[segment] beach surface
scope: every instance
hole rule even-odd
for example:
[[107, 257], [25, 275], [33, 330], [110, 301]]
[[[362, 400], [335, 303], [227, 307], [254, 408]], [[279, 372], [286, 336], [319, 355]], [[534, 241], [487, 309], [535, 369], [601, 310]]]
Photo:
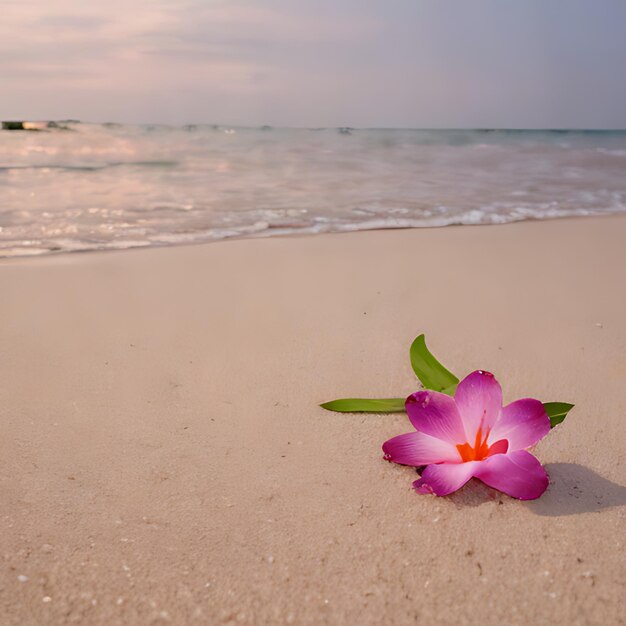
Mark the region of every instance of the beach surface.
[[[626, 568], [624, 555], [626, 412], [626, 216], [497, 225], [232, 241], [197, 246], [0, 260], [0, 625], [56, 624], [623, 624]], [[408, 395], [419, 387], [409, 365], [408, 346], [422, 332], [435, 356], [460, 377], [479, 367], [493, 372], [503, 385], [505, 402], [527, 396], [576, 404], [569, 417], [534, 449], [552, 479], [540, 500], [524, 504], [474, 481], [450, 497], [421, 496], [411, 490], [416, 470], [384, 462], [380, 446], [387, 438], [411, 430], [406, 415], [337, 414], [321, 410], [318, 403], [345, 396], [391, 397]]]

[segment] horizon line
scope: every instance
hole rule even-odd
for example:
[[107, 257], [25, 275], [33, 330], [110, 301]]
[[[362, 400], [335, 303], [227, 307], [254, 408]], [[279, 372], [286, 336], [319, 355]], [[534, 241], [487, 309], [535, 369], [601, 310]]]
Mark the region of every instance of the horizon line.
[[8, 118], [0, 120], [0, 124], [48, 124], [52, 123], [63, 124], [79, 124], [108, 126], [159, 126], [177, 128], [202, 127], [252, 129], [275, 130], [343, 130], [354, 131], [363, 130], [367, 131], [378, 130], [427, 131], [462, 131], [485, 132], [626, 132], [626, 128], [590, 127], [493, 127], [486, 126], [476, 127], [453, 126], [449, 127], [387, 126], [353, 126], [349, 125], [307, 126], [285, 126], [266, 124], [233, 124], [209, 122], [184, 122], [180, 123], [158, 122], [123, 122], [111, 121], [101, 122], [71, 118], [47, 119]]

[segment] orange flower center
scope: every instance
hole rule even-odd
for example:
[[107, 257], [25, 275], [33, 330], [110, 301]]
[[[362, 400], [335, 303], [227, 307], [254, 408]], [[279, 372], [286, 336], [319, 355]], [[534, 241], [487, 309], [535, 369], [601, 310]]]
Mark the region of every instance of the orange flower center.
[[484, 460], [488, 456], [490, 447], [487, 445], [487, 441], [490, 430], [488, 429], [483, 439], [482, 426], [478, 429], [473, 447], [469, 442], [461, 444], [457, 444], [456, 447], [463, 461], [463, 462]]

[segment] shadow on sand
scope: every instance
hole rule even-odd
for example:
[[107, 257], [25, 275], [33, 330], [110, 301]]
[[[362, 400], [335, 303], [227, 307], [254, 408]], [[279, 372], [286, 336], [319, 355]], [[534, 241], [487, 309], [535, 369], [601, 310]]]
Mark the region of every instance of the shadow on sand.
[[564, 516], [582, 513], [595, 512], [614, 507], [626, 505], [626, 488], [616, 483], [611, 482], [593, 471], [581, 465], [572, 463], [554, 463], [544, 465], [550, 477], [550, 485], [547, 491], [540, 499], [526, 503], [528, 507], [535, 514], [545, 516]]
[[[544, 466], [550, 477], [550, 485], [547, 491], [537, 500], [522, 503], [532, 512], [537, 515], [553, 517], [565, 516], [591, 512], [596, 512], [615, 507], [626, 505], [626, 488], [604, 478], [595, 472], [581, 465], [573, 463], [552, 463]], [[495, 501], [502, 504], [511, 499], [497, 491], [488, 487], [477, 479], [473, 479], [460, 490], [452, 494], [447, 498], [458, 507], [474, 507]]]

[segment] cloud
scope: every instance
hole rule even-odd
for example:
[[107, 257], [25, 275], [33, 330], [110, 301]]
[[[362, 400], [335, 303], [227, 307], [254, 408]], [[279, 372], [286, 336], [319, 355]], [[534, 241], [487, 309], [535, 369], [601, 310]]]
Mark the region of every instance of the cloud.
[[141, 91], [152, 92], [159, 88], [195, 90], [200, 82], [206, 89], [238, 94], [253, 92], [261, 84], [265, 88], [282, 80], [294, 60], [318, 59], [320, 48], [366, 38], [378, 27], [374, 21], [365, 19], [337, 20], [336, 13], [322, 14], [311, 4], [305, 12], [289, 3], [268, 2], [263, 5], [241, 0], [181, 0], [177, 2], [138, 0], [110, 0], [105, 4], [88, 4], [74, 0], [59, 0], [53, 4], [40, 0], [8, 3], [0, 27], [0, 73], [6, 79], [15, 81], [14, 88], [24, 89], [25, 83], [56, 85], [60, 89], [74, 88], [107, 89], [112, 92], [126, 90], [130, 96]]
[[91, 15], [85, 14], [81, 15], [73, 14], [55, 13], [57, 14], [47, 14], [34, 21], [34, 26], [51, 29], [53, 30], [53, 34], [56, 38], [61, 33], [78, 29], [87, 29], [92, 32], [111, 24], [113, 21], [111, 17], [100, 15]]

